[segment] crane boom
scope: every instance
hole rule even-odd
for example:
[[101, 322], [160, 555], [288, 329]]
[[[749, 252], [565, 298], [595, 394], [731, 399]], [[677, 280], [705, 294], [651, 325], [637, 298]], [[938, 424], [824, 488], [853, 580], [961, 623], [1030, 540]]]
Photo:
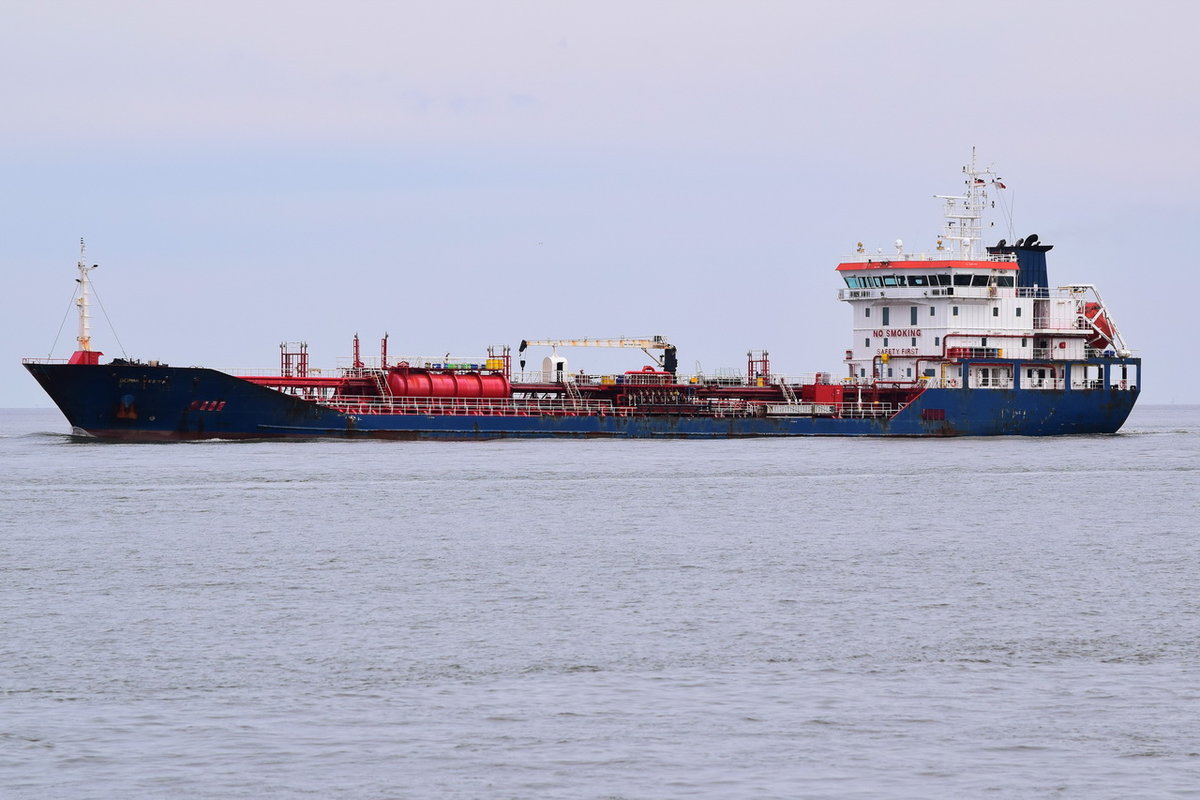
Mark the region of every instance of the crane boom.
[[568, 339], [522, 340], [518, 352], [522, 352], [529, 346], [572, 347], [608, 347], [619, 348], [624, 347], [644, 349], [667, 349], [671, 346], [662, 335], [651, 337], [623, 338], [612, 338], [594, 339], [590, 338]]
[[[677, 371], [677, 362], [676, 348], [661, 335], [652, 337], [595, 339], [587, 338], [578, 339], [534, 340], [522, 340], [517, 352], [522, 354], [529, 346], [570, 347], [597, 347], [636, 348], [640, 349], [657, 362], [660, 367], [673, 374]], [[650, 353], [651, 348], [665, 351], [661, 358]], [[523, 357], [521, 363], [523, 369], [524, 363]]]

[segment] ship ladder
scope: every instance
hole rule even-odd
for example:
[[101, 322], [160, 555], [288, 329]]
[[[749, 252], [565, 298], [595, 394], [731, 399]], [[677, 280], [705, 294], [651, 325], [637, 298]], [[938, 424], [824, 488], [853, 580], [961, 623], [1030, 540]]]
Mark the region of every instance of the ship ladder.
[[577, 385], [574, 380], [567, 378], [563, 380], [567, 396], [571, 400], [574, 409], [578, 411], [581, 405], [582, 397]]
[[788, 404], [793, 405], [797, 405], [799, 401], [791, 386], [790, 386], [785, 379], [780, 381], [779, 385]]
[[378, 370], [373, 370], [372, 374], [377, 390], [378, 390], [381, 404], [391, 393], [389, 388], [388, 388], [383, 376], [383, 372]]

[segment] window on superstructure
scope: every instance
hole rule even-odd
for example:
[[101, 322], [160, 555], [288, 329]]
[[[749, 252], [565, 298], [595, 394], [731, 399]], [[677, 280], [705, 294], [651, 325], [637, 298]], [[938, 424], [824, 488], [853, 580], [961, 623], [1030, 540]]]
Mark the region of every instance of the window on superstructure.
[[1021, 341], [1021, 347], [1023, 348], [1027, 346], [1027, 338], [1022, 338]]
[[931, 317], [936, 315], [936, 309], [934, 306], [930, 306], [929, 308], [930, 314]]
[[1014, 276], [1009, 275], [1002, 276], [998, 276], [997, 281], [997, 286], [1012, 288], [1015, 284]]
[[1018, 318], [1022, 316], [1022, 307], [1018, 306], [1015, 310], [1015, 314]]
[[951, 276], [948, 274], [941, 274], [943, 275], [931, 276], [936, 278], [939, 285], [943, 286], [947, 286], [951, 285]]
[[917, 341], [916, 337], [912, 337], [911, 342], [911, 346], [915, 348], [917, 345]]
[[882, 325], [886, 326], [886, 325], [890, 324], [890, 307], [882, 307]]
[[998, 306], [992, 308], [994, 318], [999, 316], [999, 310]]
[[916, 326], [918, 319], [918, 310], [917, 306], [912, 306], [910, 309], [910, 324]]
[[871, 309], [869, 306], [864, 308], [864, 316], [869, 318], [871, 314]]
[[971, 285], [977, 287], [986, 287], [989, 283], [989, 276], [985, 275], [973, 275]]
[[924, 286], [928, 285], [927, 276], [919, 275], [909, 276], [909, 286]]
[[870, 338], [866, 338], [864, 341], [864, 346], [869, 348], [871, 346], [871, 342]]
[[860, 368], [860, 376], [858, 377], [865, 377], [865, 368]]
[[935, 336], [934, 343], [935, 348], [940, 346], [940, 337]]
[[883, 340], [883, 347], [886, 348], [889, 346], [889, 339], [885, 337]]
[[958, 286], [970, 286], [972, 276], [965, 274], [958, 274], [953, 276], [953, 285]]
[[906, 377], [912, 377], [912, 368], [910, 367], [906, 369]]
[[889, 276], [883, 276], [882, 280], [884, 287], [893, 287], [897, 286], [897, 280], [895, 276]]
[[987, 348], [987, 337], [981, 337], [981, 347]]
[[958, 316], [959, 314], [959, 307], [957, 306], [953, 306], [952, 309], [952, 315], [954, 316]]

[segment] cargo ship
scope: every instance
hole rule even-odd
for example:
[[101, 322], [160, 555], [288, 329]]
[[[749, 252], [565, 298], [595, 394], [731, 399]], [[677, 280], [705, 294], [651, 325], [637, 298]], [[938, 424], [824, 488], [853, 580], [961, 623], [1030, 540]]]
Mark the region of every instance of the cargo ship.
[[[908, 253], [897, 240], [892, 254], [862, 246], [837, 266], [838, 297], [853, 309], [851, 339], [839, 374], [820, 372], [795, 378], [773, 373], [767, 351], [749, 351], [744, 372], [682, 375], [676, 346], [666, 336], [522, 340], [514, 354], [508, 345], [493, 346], [477, 357], [389, 358], [387, 335], [380, 340], [378, 356], [364, 357], [357, 334], [349, 360], [329, 372], [310, 367], [305, 343], [282, 343], [278, 368], [258, 375], [121, 358], [105, 361], [93, 347], [90, 329], [90, 269], [80, 257], [77, 348], [68, 360], [24, 359], [24, 365], [62, 411], [75, 433], [107, 440], [140, 441], [306, 437], [425, 439], [491, 439], [513, 437], [585, 437], [946, 436], [1106, 434], [1120, 429], [1141, 392], [1141, 360], [1129, 350], [1098, 290], [1092, 284], [1049, 285], [1046, 255], [1051, 248], [1034, 235], [986, 246], [982, 237], [984, 214], [1005, 186], [990, 168], [977, 168], [973, 155], [960, 194], [935, 196], [944, 204], [944, 227], [932, 253]], [[613, 375], [573, 372], [561, 350], [593, 347], [628, 348], [644, 352], [649, 363]]]

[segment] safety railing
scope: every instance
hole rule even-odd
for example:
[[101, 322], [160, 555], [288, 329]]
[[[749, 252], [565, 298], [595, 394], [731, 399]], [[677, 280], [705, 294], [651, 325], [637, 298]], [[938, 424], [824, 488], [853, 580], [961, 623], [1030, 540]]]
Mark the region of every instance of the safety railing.
[[1065, 388], [1065, 380], [1058, 378], [1042, 378], [1023, 376], [1021, 379], [1021, 386], [1023, 389], [1042, 390], [1061, 390]]
[[1089, 330], [1090, 326], [1083, 318], [1076, 315], [1067, 314], [1059, 316], [1035, 316], [1033, 320], [1034, 330], [1065, 331]]
[[513, 373], [510, 381], [519, 392], [524, 385], [556, 385], [572, 384], [576, 386], [717, 386], [740, 387], [777, 387], [781, 385], [792, 387], [803, 384], [837, 384], [842, 380], [829, 372], [808, 373], [797, 376], [774, 374], [749, 380], [742, 374], [709, 375], [705, 374], [695, 375], [678, 374], [673, 376], [657, 372], [652, 373], [640, 372], [605, 374], [568, 373], [560, 383], [558, 376], [552, 375], [548, 381], [542, 371]]
[[[404, 364], [412, 368], [439, 370], [493, 371], [501, 369], [500, 359], [477, 356], [456, 356], [448, 354], [444, 356], [388, 356], [388, 368]], [[352, 358], [343, 356], [336, 359], [337, 370], [350, 372], [377, 370], [381, 368], [381, 361], [379, 357], [362, 357], [357, 367]]]
[[884, 298], [953, 297], [960, 299], [977, 299], [1010, 298], [1016, 297], [1017, 287], [979, 286], [892, 286], [880, 288], [852, 288], [838, 289], [838, 300], [854, 300]]
[[862, 402], [819, 403], [768, 403], [738, 399], [712, 399], [701, 402], [649, 407], [618, 406], [606, 401], [558, 399], [552, 400], [528, 400], [432, 398], [394, 398], [379, 400], [354, 400], [343, 398], [318, 402], [319, 405], [350, 415], [521, 416], [627, 416], [650, 413], [657, 414], [669, 413], [718, 418], [791, 415], [857, 418], [874, 418], [890, 416], [903, 408], [904, 404]]
[[1003, 358], [1003, 348], [971, 347], [949, 347], [946, 352], [947, 357], [953, 359], [988, 359]]
[[[929, 262], [935, 265], [939, 262], [949, 262], [962, 261], [963, 257], [948, 250], [941, 250], [931, 253], [926, 252], [914, 253], [898, 253], [868, 252], [864, 249], [843, 257], [844, 263], [874, 263], [886, 266], [889, 262]], [[1016, 255], [1011, 253], [985, 253], [971, 257], [971, 261], [1008, 262], [1013, 262], [1017, 260]]]
[[604, 415], [617, 413], [616, 407], [609, 401], [563, 399], [524, 400], [500, 399], [394, 397], [385, 399], [363, 398], [337, 398], [320, 403], [341, 413], [354, 414], [422, 414], [445, 415], [520, 416], [529, 415]]
[[1085, 348], [1085, 358], [1117, 358], [1117, 351], [1111, 348], [1100, 349], [1094, 348]]
[[907, 403], [859, 402], [842, 402], [840, 403], [807, 403], [765, 404], [765, 413], [769, 416], [810, 416], [872, 419], [890, 417], [906, 407]]

